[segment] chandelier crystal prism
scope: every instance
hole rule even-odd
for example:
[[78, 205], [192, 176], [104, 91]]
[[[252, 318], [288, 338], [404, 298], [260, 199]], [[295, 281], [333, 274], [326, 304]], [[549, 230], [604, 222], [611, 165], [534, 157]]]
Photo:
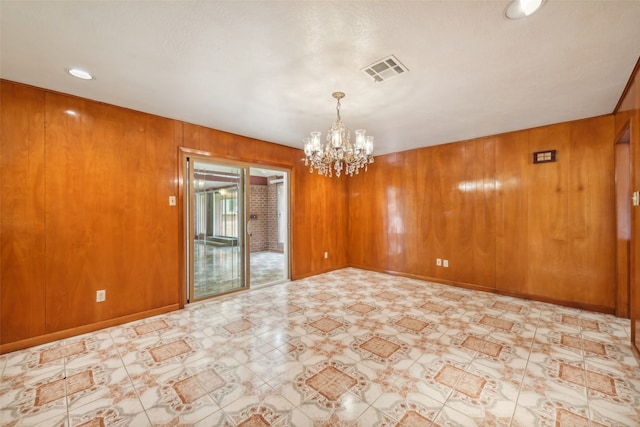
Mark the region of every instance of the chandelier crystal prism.
[[328, 131], [325, 145], [321, 141], [321, 132], [315, 131], [310, 133], [310, 137], [304, 138], [305, 166], [310, 166], [310, 174], [315, 169], [318, 174], [332, 177], [334, 172], [338, 178], [343, 172], [350, 176], [359, 173], [360, 169], [368, 170], [368, 164], [373, 163], [373, 136], [365, 136], [366, 130], [360, 129], [355, 131], [355, 142], [351, 145], [349, 130], [340, 119], [340, 100], [346, 96], [343, 92], [335, 92], [331, 95], [337, 100], [337, 119]]

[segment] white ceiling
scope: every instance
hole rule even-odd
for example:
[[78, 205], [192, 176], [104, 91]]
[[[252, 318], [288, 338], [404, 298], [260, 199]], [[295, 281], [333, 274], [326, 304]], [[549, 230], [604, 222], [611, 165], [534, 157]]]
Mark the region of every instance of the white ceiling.
[[[326, 131], [335, 118], [334, 90], [346, 92], [341, 111], [343, 122], [352, 129], [364, 128], [375, 137], [376, 155], [604, 114], [612, 112], [640, 55], [640, 0], [548, 0], [538, 13], [524, 20], [507, 20], [502, 14], [509, 0], [435, 1], [85, 1], [0, 1], [1, 47], [0, 77], [290, 146], [302, 148], [302, 139], [312, 130]], [[391, 54], [399, 58], [410, 71], [380, 84], [372, 81], [360, 69]], [[96, 80], [84, 81], [69, 76], [64, 69], [80, 67], [94, 74]]]

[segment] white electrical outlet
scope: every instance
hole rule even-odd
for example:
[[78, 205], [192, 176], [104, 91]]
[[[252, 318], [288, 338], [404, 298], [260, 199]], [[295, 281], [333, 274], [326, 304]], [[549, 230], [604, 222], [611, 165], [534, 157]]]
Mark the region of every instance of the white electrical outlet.
[[328, 259], [328, 252], [324, 252], [324, 259]]
[[442, 259], [438, 258], [436, 260], [436, 264], [437, 266], [441, 266], [442, 264]]
[[98, 290], [96, 293], [96, 302], [104, 302], [106, 299], [106, 290]]
[[449, 266], [448, 260], [444, 259], [446, 260], [443, 260], [443, 266], [446, 268], [450, 267]]

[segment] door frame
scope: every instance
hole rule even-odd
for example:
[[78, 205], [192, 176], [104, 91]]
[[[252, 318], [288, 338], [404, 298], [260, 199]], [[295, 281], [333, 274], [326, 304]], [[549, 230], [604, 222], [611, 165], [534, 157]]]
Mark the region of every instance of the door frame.
[[[278, 284], [291, 279], [291, 245], [292, 241], [291, 234], [291, 229], [292, 211], [291, 207], [292, 185], [291, 181], [292, 173], [291, 168], [280, 166], [265, 164], [258, 164], [250, 163], [248, 168], [249, 172], [248, 182], [250, 186], [251, 178], [251, 169], [265, 169], [286, 174], [285, 199], [285, 203], [287, 212], [286, 231], [286, 241], [284, 245], [283, 255], [284, 259], [284, 271], [287, 277], [281, 280], [272, 283], [264, 284], [265, 285]], [[249, 252], [247, 262], [249, 266], [249, 281], [251, 274], [250, 264], [251, 262], [251, 254]], [[249, 187], [249, 201], [251, 197], [250, 193], [251, 189]], [[247, 224], [251, 221], [248, 217]]]
[[[187, 158], [199, 158], [203, 160], [230, 166], [246, 168], [248, 174], [245, 185], [250, 181], [250, 168], [259, 168], [280, 170], [288, 173], [287, 200], [288, 217], [287, 228], [287, 257], [285, 271], [290, 281], [292, 277], [292, 235], [291, 224], [293, 216], [292, 207], [293, 186], [292, 178], [293, 174], [290, 166], [275, 163], [261, 162], [260, 163], [229, 159], [219, 157], [208, 151], [201, 150], [184, 147], [178, 147], [178, 197], [177, 204], [179, 208], [178, 223], [179, 231], [178, 235], [179, 265], [178, 272], [179, 276], [177, 285], [179, 307], [184, 308], [187, 303], [187, 271], [189, 259], [187, 252], [189, 248], [186, 242], [186, 225], [187, 215], [185, 198], [189, 195], [185, 193], [187, 177], [185, 167]], [[246, 286], [226, 293], [225, 294], [251, 289], [250, 276], [250, 271], [245, 270], [245, 276]], [[242, 228], [244, 234], [246, 247], [250, 249], [250, 241], [246, 231], [247, 218], [245, 216]], [[250, 205], [250, 187], [245, 193], [244, 206], [246, 210]], [[245, 254], [245, 268], [250, 268], [250, 253], [248, 249]]]
[[[631, 165], [630, 122], [627, 122], [617, 136], [614, 142], [615, 178], [615, 190], [616, 244], [616, 299], [615, 316], [629, 318], [631, 301], [630, 295], [631, 275], [631, 224], [632, 208], [630, 200], [631, 196], [631, 176], [632, 170]], [[627, 238], [621, 238], [621, 234], [626, 234]]]

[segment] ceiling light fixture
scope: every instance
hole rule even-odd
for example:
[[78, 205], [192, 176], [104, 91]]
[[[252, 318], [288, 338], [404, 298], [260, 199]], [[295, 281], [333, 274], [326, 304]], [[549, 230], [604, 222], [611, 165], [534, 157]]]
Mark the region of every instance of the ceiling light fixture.
[[85, 71], [80, 69], [73, 68], [67, 70], [69, 74], [75, 77], [85, 80], [91, 80], [95, 78], [89, 73]]
[[545, 0], [513, 0], [506, 6], [504, 14], [509, 19], [519, 19], [531, 15], [541, 8]]
[[305, 166], [310, 166], [310, 174], [316, 169], [318, 174], [332, 177], [333, 169], [338, 178], [343, 170], [348, 175], [358, 174], [360, 169], [367, 170], [368, 164], [373, 163], [373, 136], [365, 136], [366, 130], [360, 129], [355, 131], [356, 142], [352, 146], [350, 142], [350, 130], [344, 126], [340, 116], [340, 100], [346, 96], [343, 92], [335, 92], [331, 95], [337, 100], [337, 119], [328, 131], [325, 146], [320, 142], [321, 131], [310, 132], [311, 137], [304, 138]]

